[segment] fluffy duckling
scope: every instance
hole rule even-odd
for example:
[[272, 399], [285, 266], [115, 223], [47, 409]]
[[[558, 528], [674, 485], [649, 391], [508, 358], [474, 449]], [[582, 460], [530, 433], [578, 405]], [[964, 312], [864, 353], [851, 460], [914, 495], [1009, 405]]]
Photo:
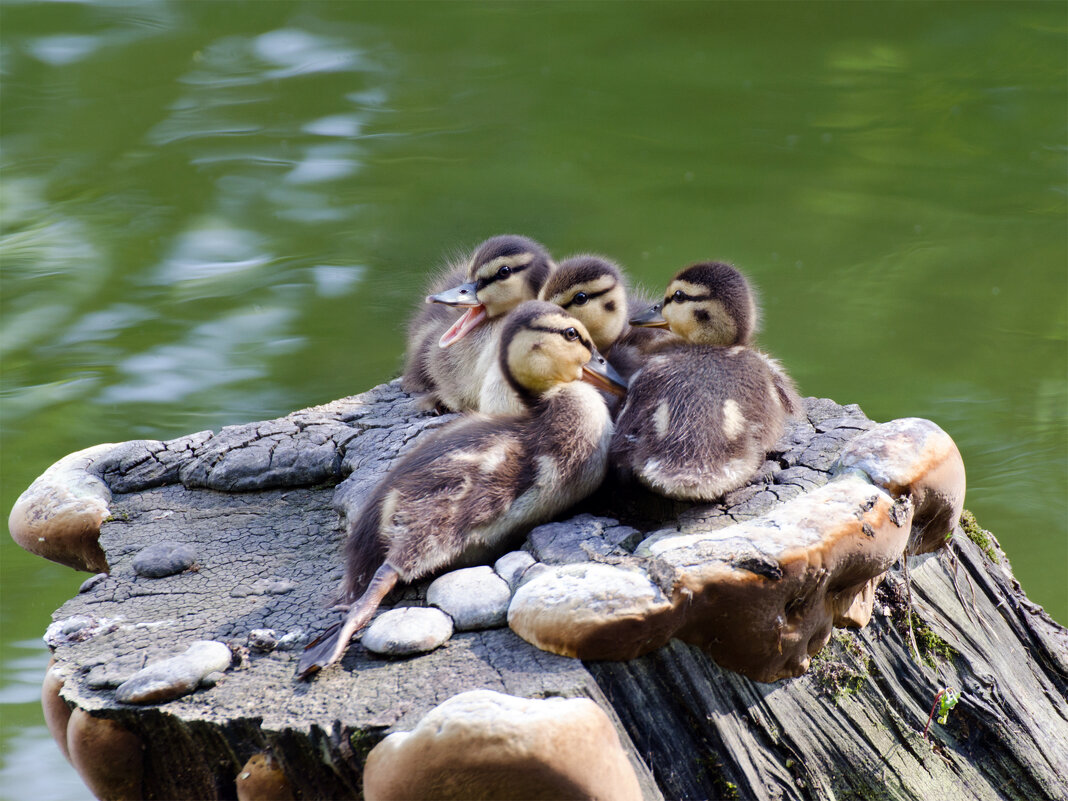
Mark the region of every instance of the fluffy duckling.
[[439, 404], [454, 411], [477, 410], [483, 378], [496, 368], [498, 339], [505, 314], [524, 300], [535, 299], [542, 285], [555, 266], [544, 246], [528, 238], [514, 235], [502, 235], [487, 240], [478, 247], [467, 264], [464, 282], [426, 297], [428, 304], [465, 309], [458, 318], [452, 310], [426, 310], [417, 316], [409, 332], [409, 357], [402, 384], [408, 391], [425, 392], [424, 405]]
[[629, 377], [641, 364], [645, 353], [673, 338], [665, 329], [632, 326], [627, 320], [648, 308], [651, 302], [629, 296], [621, 269], [611, 261], [599, 255], [579, 255], [564, 260], [542, 288], [541, 298], [560, 306], [580, 320], [590, 332], [598, 349], [624, 377]]
[[618, 419], [611, 451], [614, 464], [660, 494], [677, 499], [711, 501], [748, 481], [762, 465], [766, 453], [783, 433], [785, 419], [798, 413], [802, 404], [792, 381], [775, 361], [747, 345], [757, 325], [757, 307], [747, 281], [735, 268], [720, 262], [696, 264], [679, 272], [666, 289], [664, 301], [631, 321], [633, 325], [667, 326], [685, 342], [667, 342], [645, 362], [631, 382], [626, 401]]
[[[650, 303], [627, 297], [626, 283], [621, 270], [615, 263], [600, 255], [580, 255], [563, 259], [541, 289], [541, 299], [556, 304], [582, 322], [600, 353], [607, 358], [624, 378], [628, 378], [640, 366], [645, 354], [657, 343], [678, 339], [666, 329], [630, 326], [628, 319], [648, 308]], [[487, 414], [511, 414], [521, 410], [521, 401], [497, 370], [486, 375], [480, 395], [479, 410]], [[618, 398], [608, 397], [608, 402], [613, 414], [618, 408]]]
[[347, 617], [306, 648], [297, 673], [303, 678], [340, 659], [352, 635], [367, 623], [383, 598], [397, 582], [411, 582], [462, 561], [470, 563], [507, 550], [511, 536], [549, 518], [593, 492], [603, 480], [613, 426], [604, 401], [595, 386], [622, 389], [626, 385], [597, 352], [585, 327], [555, 305], [532, 300], [513, 311], [504, 322], [498, 354], [502, 372], [526, 405], [522, 414], [509, 417], [466, 416], [448, 425], [399, 460], [370, 495], [362, 514], [349, 523], [343, 598], [349, 604]]

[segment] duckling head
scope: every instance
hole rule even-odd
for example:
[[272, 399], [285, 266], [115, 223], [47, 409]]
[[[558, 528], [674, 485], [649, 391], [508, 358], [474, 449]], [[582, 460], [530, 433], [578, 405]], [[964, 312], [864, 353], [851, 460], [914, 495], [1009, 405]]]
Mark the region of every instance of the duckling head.
[[598, 255], [580, 255], [563, 260], [541, 289], [541, 298], [559, 306], [579, 320], [587, 330], [597, 348], [606, 353], [623, 332], [627, 322], [626, 291], [621, 271], [616, 264]]
[[426, 301], [464, 307], [466, 311], [438, 342], [441, 347], [448, 347], [472, 331], [483, 322], [503, 315], [525, 300], [534, 299], [554, 268], [551, 258], [543, 246], [531, 239], [515, 235], [500, 235], [487, 240], [476, 249], [468, 264], [466, 283], [430, 297]]
[[718, 262], [707, 262], [692, 265], [679, 272], [668, 285], [662, 304], [657, 304], [645, 313], [630, 321], [633, 326], [670, 327], [672, 332], [694, 344], [726, 346], [748, 344], [757, 326], [758, 312], [753, 292], [744, 276], [733, 266]]
[[528, 301], [516, 308], [505, 321], [500, 344], [500, 364], [502, 372], [508, 382], [524, 400], [531, 402], [560, 386], [575, 381], [583, 381], [618, 394], [625, 392], [626, 383], [597, 350], [588, 331], [583, 324], [554, 304], [541, 301]]

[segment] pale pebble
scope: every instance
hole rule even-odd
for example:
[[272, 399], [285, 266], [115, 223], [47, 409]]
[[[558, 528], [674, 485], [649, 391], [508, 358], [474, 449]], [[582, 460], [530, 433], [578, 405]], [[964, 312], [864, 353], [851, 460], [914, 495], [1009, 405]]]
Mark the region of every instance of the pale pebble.
[[424, 607], [403, 607], [388, 611], [378, 616], [362, 636], [361, 641], [365, 648], [374, 653], [393, 656], [405, 656], [432, 651], [451, 638], [453, 631], [453, 620], [439, 609]]
[[448, 572], [437, 579], [428, 587], [427, 602], [441, 609], [452, 618], [456, 630], [461, 631], [497, 627], [505, 625], [511, 592], [507, 583], [487, 566], [480, 566]]

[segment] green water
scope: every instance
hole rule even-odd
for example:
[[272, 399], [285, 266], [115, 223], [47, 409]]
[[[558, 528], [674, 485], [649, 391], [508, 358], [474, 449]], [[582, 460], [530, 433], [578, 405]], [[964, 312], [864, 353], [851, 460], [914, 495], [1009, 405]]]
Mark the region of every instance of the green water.
[[[401, 330], [429, 268], [496, 232], [515, 231], [543, 240], [557, 256], [596, 250], [618, 259], [638, 282], [658, 291], [677, 268], [700, 258], [732, 259], [758, 283], [765, 317], [761, 344], [785, 363], [805, 393], [859, 403], [875, 419], [928, 416], [954, 436], [968, 465], [968, 507], [999, 537], [1030, 597], [1068, 621], [1068, 302], [1066, 13], [1063, 3], [883, 4], [613, 4], [18, 3], [0, 5], [0, 307], [2, 511], [56, 458], [98, 442], [173, 436], [268, 417], [363, 390], [396, 374], [403, 349]], [[29, 555], [2, 538], [0, 795], [12, 799], [87, 798], [43, 728], [36, 695], [48, 656], [40, 638], [52, 612], [86, 577]]]

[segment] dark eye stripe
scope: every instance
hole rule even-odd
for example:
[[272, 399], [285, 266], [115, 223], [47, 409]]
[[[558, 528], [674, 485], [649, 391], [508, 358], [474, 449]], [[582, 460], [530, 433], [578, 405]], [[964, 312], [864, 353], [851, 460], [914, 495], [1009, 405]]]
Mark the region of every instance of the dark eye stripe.
[[[615, 288], [613, 286], [597, 292], [585, 292], [587, 302], [594, 299], [603, 296]], [[573, 296], [571, 300], [561, 306], [562, 308], [566, 309], [570, 307], [574, 304], [575, 297]]]
[[[713, 295], [709, 294], [698, 296], [689, 295], [677, 289], [677, 292], [681, 292], [682, 296], [682, 300], [675, 302], [681, 302], [685, 301], [688, 302], [701, 301], [713, 299]], [[664, 302], [665, 306], [674, 300], [674, 293], [671, 295], [665, 297]]]
[[[504, 279], [495, 272], [493, 275], [485, 278], [481, 277], [476, 279], [476, 292], [481, 289], [493, 283]], [[509, 275], [504, 277], [505, 278], [513, 276], [527, 269], [531, 264], [514, 266], [510, 265], [501, 265], [504, 266], [509, 266], [511, 271]]]
[[[568, 341], [578, 341], [592, 353], [594, 349], [592, 342], [584, 337], [580, 333], [577, 340], [571, 340], [566, 337], [566, 329], [531, 324], [525, 327], [532, 330], [558, 334]], [[568, 328], [573, 328], [573, 326], [568, 326]]]

